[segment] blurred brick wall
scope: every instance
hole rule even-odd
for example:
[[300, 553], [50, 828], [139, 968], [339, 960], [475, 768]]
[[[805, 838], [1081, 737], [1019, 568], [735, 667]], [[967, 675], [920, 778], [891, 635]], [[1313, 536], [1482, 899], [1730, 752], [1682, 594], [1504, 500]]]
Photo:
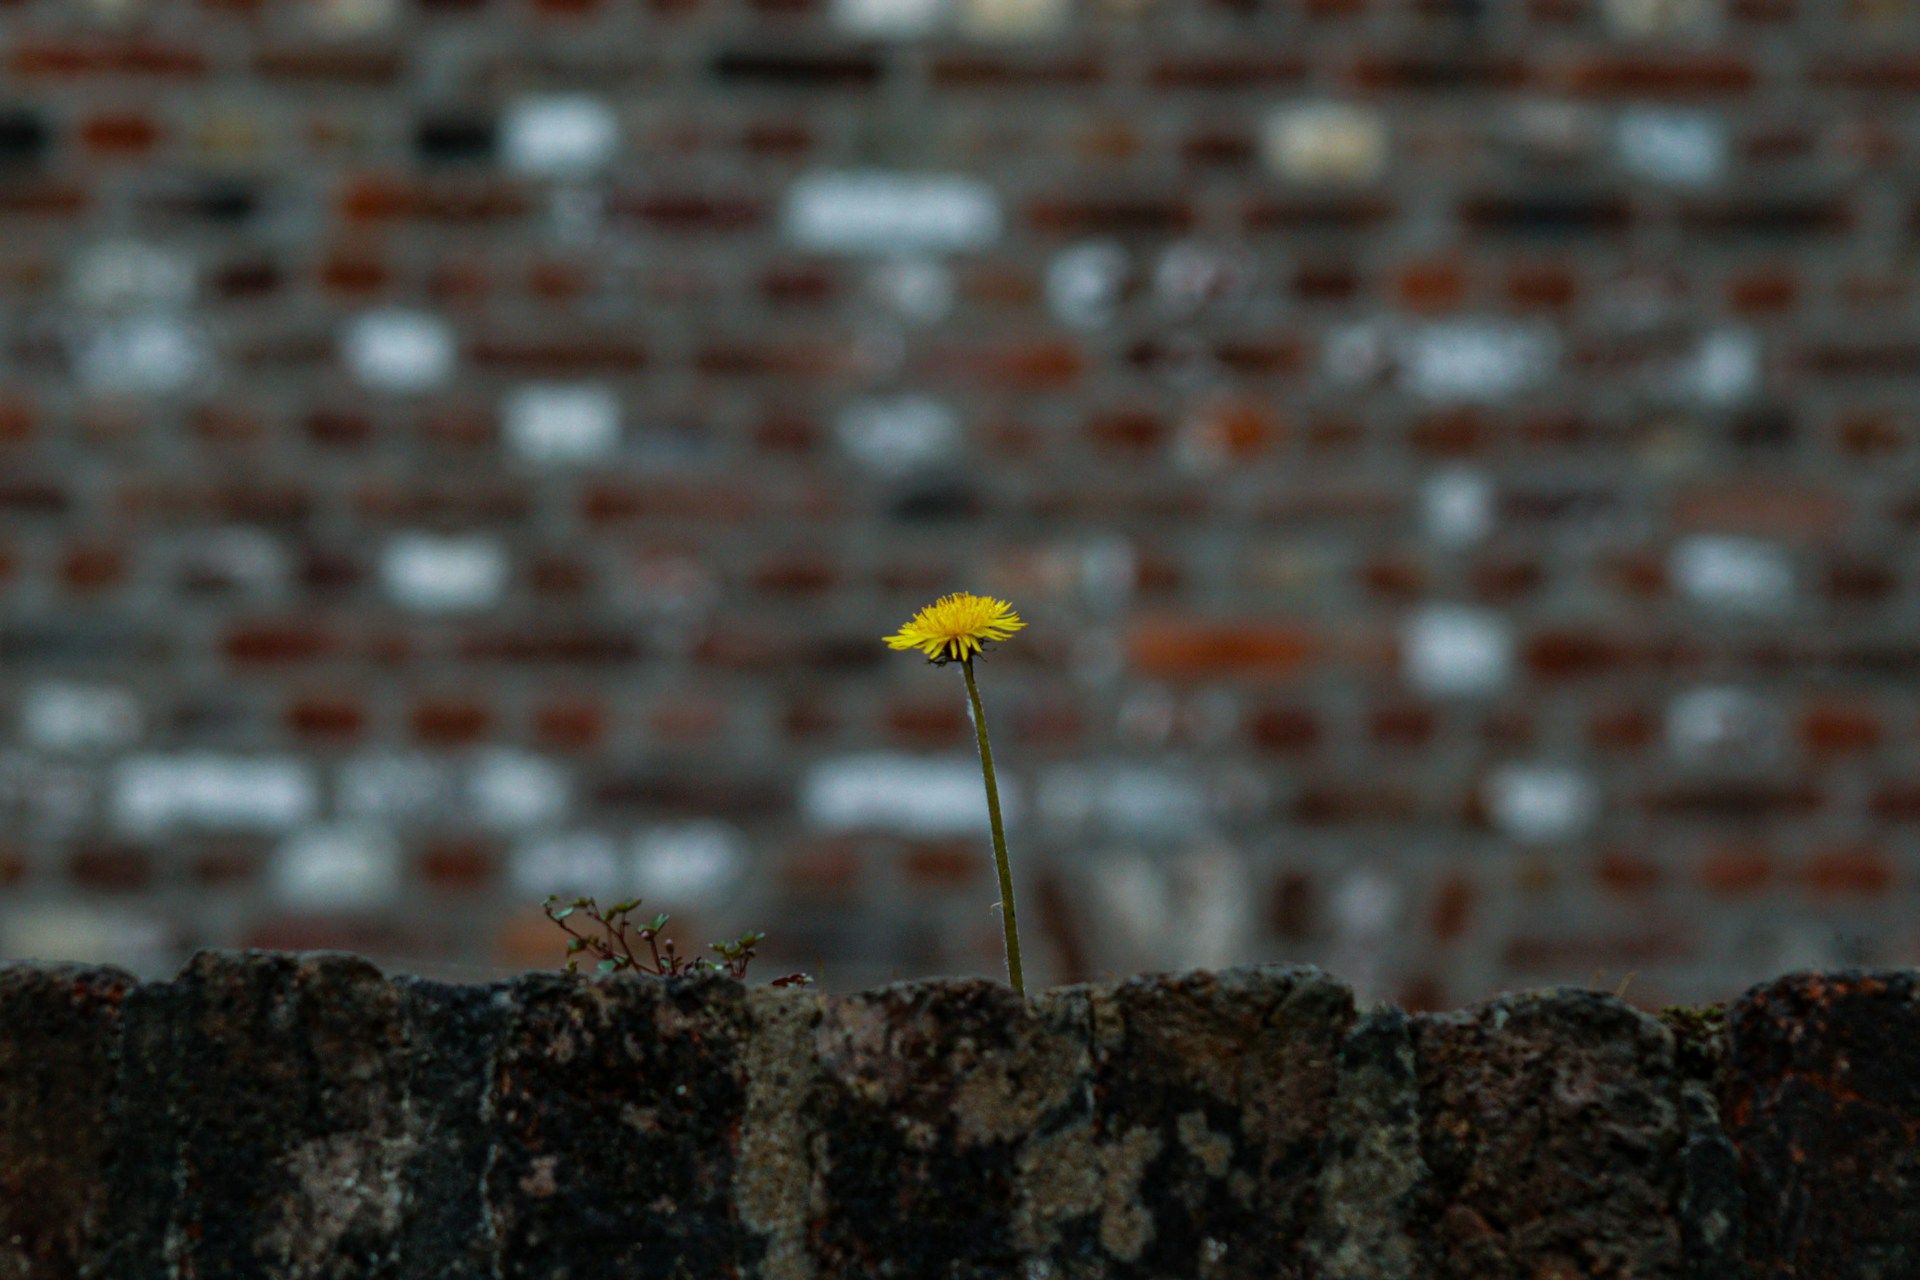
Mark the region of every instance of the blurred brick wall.
[[928, 597], [959, 586], [1011, 597], [1034, 625], [982, 669], [1012, 789], [1031, 949], [1049, 975], [1281, 957], [1322, 961], [1373, 992], [1433, 1005], [1520, 983], [1633, 981], [1639, 999], [1716, 995], [1793, 964], [1913, 962], [1920, 953], [1915, 420], [1920, 334], [1911, 282], [1920, 24], [1901, 0], [1299, 0], [0, 0], [0, 954], [87, 956], [164, 969], [190, 944], [347, 945], [404, 967], [459, 974], [554, 961], [545, 892], [642, 893], [684, 915], [690, 941], [754, 924], [832, 984], [996, 967], [997, 917], [958, 677], [882, 650], [877, 638]]

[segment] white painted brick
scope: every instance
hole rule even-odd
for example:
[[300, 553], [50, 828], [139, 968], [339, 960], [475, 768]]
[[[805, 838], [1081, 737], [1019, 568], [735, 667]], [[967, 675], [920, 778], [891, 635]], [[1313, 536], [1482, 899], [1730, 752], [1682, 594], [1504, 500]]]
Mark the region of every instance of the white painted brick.
[[183, 541], [180, 570], [195, 577], [217, 581], [226, 588], [264, 596], [276, 593], [286, 585], [292, 570], [288, 551], [274, 536], [260, 529], [236, 526], [195, 531]]
[[910, 257], [893, 260], [876, 267], [871, 280], [872, 291], [896, 316], [916, 324], [931, 325], [947, 318], [953, 307], [956, 290], [952, 271], [943, 261], [927, 257]]
[[216, 830], [280, 830], [311, 821], [319, 807], [319, 787], [309, 766], [292, 758], [227, 756], [208, 753], [142, 756], [120, 762], [113, 774], [110, 803], [116, 825], [130, 833], [149, 834], [180, 827]]
[[1777, 744], [1781, 728], [1779, 710], [1751, 691], [1734, 687], [1707, 686], [1688, 690], [1674, 697], [1667, 707], [1666, 736], [1669, 748], [1676, 758], [1689, 764], [1708, 764], [1735, 759], [1749, 760], [1769, 754]]
[[459, 803], [459, 790], [453, 769], [448, 764], [423, 754], [377, 752], [354, 757], [341, 765], [336, 784], [338, 809], [348, 817], [393, 822], [433, 823], [454, 814]]
[[1095, 329], [1111, 323], [1116, 316], [1132, 266], [1126, 252], [1116, 241], [1100, 240], [1075, 245], [1055, 255], [1047, 267], [1046, 294], [1050, 310], [1059, 322], [1080, 329]]
[[549, 759], [509, 750], [495, 750], [484, 753], [474, 765], [468, 777], [468, 798], [475, 818], [487, 826], [503, 829], [527, 829], [556, 823], [566, 815], [571, 805], [571, 780], [567, 772]]
[[1383, 116], [1377, 110], [1341, 103], [1306, 103], [1281, 108], [1268, 117], [1263, 148], [1268, 165], [1275, 173], [1293, 182], [1318, 185], [1364, 183], [1378, 178], [1385, 170], [1388, 153], [1387, 129]]
[[1558, 345], [1551, 331], [1538, 325], [1488, 320], [1460, 320], [1420, 325], [1402, 336], [1398, 349], [1402, 380], [1411, 393], [1428, 400], [1446, 402], [1492, 402], [1507, 399], [1541, 384], [1553, 373], [1558, 360]]
[[458, 359], [454, 334], [445, 320], [430, 313], [391, 309], [364, 313], [348, 323], [342, 337], [342, 357], [350, 373], [363, 384], [375, 390], [398, 393], [422, 392], [441, 388], [451, 380]]
[[504, 550], [496, 539], [482, 535], [446, 536], [416, 533], [395, 536], [386, 546], [381, 559], [382, 578], [389, 597], [406, 608], [427, 613], [460, 612], [487, 608], [498, 603], [506, 588], [509, 568]]
[[593, 896], [606, 903], [629, 896], [633, 890], [624, 878], [622, 862], [613, 838], [596, 832], [569, 832], [530, 838], [518, 845], [510, 856], [510, 878], [517, 896], [537, 903], [550, 894], [562, 897]]
[[950, 0], [832, 0], [829, 12], [834, 26], [847, 35], [863, 39], [890, 40], [910, 40], [935, 34], [946, 26], [950, 18]]
[[28, 743], [46, 750], [68, 752], [126, 747], [138, 738], [142, 729], [141, 706], [136, 696], [124, 688], [53, 681], [33, 685], [23, 695], [19, 712], [21, 735]]
[[1657, 38], [1709, 31], [1717, 25], [1718, 10], [1716, 0], [1605, 0], [1604, 13], [1609, 26], [1618, 35], [1637, 38]]
[[400, 10], [400, 0], [314, 0], [301, 8], [316, 28], [325, 34], [343, 37], [377, 32], [393, 26]]
[[391, 834], [378, 827], [362, 825], [320, 826], [296, 833], [275, 852], [268, 879], [272, 894], [285, 907], [314, 911], [367, 910], [396, 904], [402, 888], [402, 851]]
[[1495, 524], [1495, 498], [1493, 485], [1484, 473], [1464, 468], [1453, 468], [1431, 475], [1422, 486], [1420, 497], [1423, 526], [1429, 539], [1444, 547], [1464, 547], [1479, 542], [1492, 532]]
[[192, 303], [196, 289], [196, 270], [192, 261], [178, 251], [136, 240], [114, 239], [94, 243], [79, 252], [72, 267], [68, 292], [76, 307], [101, 310], [175, 314]]
[[1537, 764], [1513, 764], [1496, 769], [1486, 781], [1485, 799], [1495, 826], [1510, 838], [1525, 843], [1548, 843], [1577, 837], [1591, 828], [1600, 813], [1600, 794], [1597, 785], [1585, 774], [1569, 768]]
[[173, 927], [156, 911], [135, 906], [118, 906], [99, 903], [26, 901], [10, 907], [0, 919], [0, 958], [51, 962], [110, 963], [148, 973], [173, 960], [175, 941]]
[[1337, 935], [1344, 940], [1380, 940], [1397, 927], [1404, 904], [1404, 894], [1394, 879], [1377, 868], [1363, 867], [1341, 875], [1330, 897], [1330, 915]]
[[1209, 811], [1204, 787], [1189, 775], [1167, 768], [1116, 761], [1092, 765], [1061, 765], [1047, 771], [1040, 792], [1040, 811], [1051, 825], [1069, 828], [1093, 825], [1123, 836], [1164, 838], [1190, 834], [1204, 825]]
[[[803, 781], [801, 807], [808, 821], [816, 827], [831, 829], [876, 829], [928, 836], [979, 834], [989, 829], [982, 782], [977, 762], [968, 757], [931, 758], [885, 753], [871, 753], [843, 757], [814, 765]], [[1004, 817], [1011, 824], [1019, 811], [1019, 787], [1003, 775], [999, 780]]]
[[1510, 623], [1496, 612], [1466, 606], [1436, 605], [1421, 609], [1410, 618], [1402, 637], [1403, 664], [1407, 681], [1424, 693], [1439, 696], [1474, 696], [1498, 692], [1513, 679], [1514, 642]]
[[1729, 148], [1726, 125], [1719, 117], [1705, 112], [1634, 106], [1622, 112], [1616, 123], [1616, 145], [1622, 166], [1636, 177], [1670, 185], [1691, 187], [1709, 185], [1719, 180], [1727, 167]]
[[1049, 36], [1064, 28], [1070, 17], [1069, 0], [958, 0], [960, 9], [960, 27], [965, 34], [978, 38], [1005, 40], [1028, 40]]
[[1684, 595], [1703, 609], [1728, 610], [1755, 616], [1778, 616], [1792, 608], [1795, 590], [1795, 573], [1789, 556], [1779, 546], [1756, 539], [1729, 535], [1697, 535], [1674, 546], [1669, 562], [1675, 583]]
[[1742, 330], [1720, 329], [1703, 336], [1696, 350], [1680, 372], [1683, 388], [1705, 403], [1713, 405], [1736, 403], [1749, 398], [1760, 389], [1763, 369], [1761, 344], [1756, 334]]
[[906, 476], [948, 463], [958, 459], [964, 442], [959, 414], [947, 403], [927, 396], [907, 395], [853, 402], [840, 413], [835, 429], [843, 448], [869, 469], [884, 476]]
[[76, 354], [76, 372], [88, 391], [105, 395], [164, 394], [183, 390], [211, 376], [215, 356], [205, 333], [183, 312], [149, 312], [103, 320], [87, 326]]
[[502, 411], [503, 435], [510, 448], [524, 460], [547, 465], [575, 464], [606, 458], [618, 449], [621, 436], [620, 403], [612, 388], [596, 383], [543, 383], [524, 386], [507, 395]]
[[523, 99], [510, 105], [501, 122], [501, 151], [508, 169], [531, 176], [554, 178], [587, 178], [615, 160], [620, 144], [620, 125], [609, 104], [587, 95], [556, 95]]
[[988, 184], [964, 175], [863, 170], [821, 172], [803, 176], [788, 188], [782, 220], [787, 237], [805, 249], [860, 254], [906, 254], [981, 250], [1001, 236], [1003, 218], [998, 196]]
[[702, 905], [719, 902], [728, 889], [738, 883], [747, 861], [746, 841], [737, 828], [719, 821], [697, 821], [656, 826], [635, 836], [632, 847], [633, 879], [640, 892], [649, 898], [675, 904]]

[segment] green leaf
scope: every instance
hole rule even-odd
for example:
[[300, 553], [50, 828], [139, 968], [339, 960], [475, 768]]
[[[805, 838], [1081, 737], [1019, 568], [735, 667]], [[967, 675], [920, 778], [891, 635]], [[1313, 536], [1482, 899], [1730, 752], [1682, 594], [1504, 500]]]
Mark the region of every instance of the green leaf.
[[657, 933], [666, 925], [670, 918], [666, 913], [662, 913], [655, 916], [647, 927], [652, 931]]
[[578, 908], [570, 906], [559, 910], [549, 912], [551, 918], [557, 922], [569, 918]]
[[610, 959], [606, 959], [600, 961], [596, 967], [597, 972], [604, 974], [610, 974], [620, 967], [616, 960]]

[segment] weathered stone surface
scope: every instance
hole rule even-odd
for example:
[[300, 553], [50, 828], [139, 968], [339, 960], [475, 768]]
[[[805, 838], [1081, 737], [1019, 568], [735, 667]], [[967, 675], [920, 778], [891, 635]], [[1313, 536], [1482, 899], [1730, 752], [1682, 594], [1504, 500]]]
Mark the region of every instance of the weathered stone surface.
[[511, 1019], [493, 1081], [493, 1145], [484, 1179], [486, 1210], [499, 1280], [599, 1280], [603, 1277], [732, 1277], [756, 1262], [761, 1244], [740, 1222], [734, 1191], [737, 1149], [747, 1101], [745, 1036], [749, 1027], [745, 987], [722, 979], [581, 981], [562, 975], [532, 975], [510, 986]]
[[1347, 989], [1312, 969], [1273, 968], [1153, 977], [1020, 999], [993, 982], [913, 983], [836, 999], [710, 979], [668, 982], [538, 975], [484, 988], [387, 978], [351, 956], [204, 954], [171, 982], [140, 984], [114, 971], [0, 965], [0, 1280], [844, 1280], [1501, 1280], [1895, 1280], [1920, 1273], [1920, 983], [1909, 973], [1800, 975], [1755, 990], [1721, 1023], [1690, 1013], [1658, 1022], [1593, 992], [1539, 992], [1440, 1017], [1355, 1009]]
[[1737, 1150], [1746, 1202], [1747, 1247], [1751, 1276], [1800, 1280], [1892, 1280], [1920, 1276], [1920, 983], [1912, 971], [1792, 975], [1751, 991], [1732, 1009], [1722, 1114]]
[[1428, 1176], [1420, 1146], [1418, 1081], [1410, 1018], [1398, 1009], [1371, 1010], [1356, 1022], [1340, 1049], [1336, 1094], [1332, 1105], [1319, 1196], [1319, 1219], [1309, 1243], [1324, 1280], [1416, 1280], [1419, 1259], [1410, 1225]]
[[493, 1069], [513, 1007], [508, 993], [497, 988], [402, 980], [398, 983], [406, 1026], [404, 1127], [407, 1137], [398, 1256], [406, 1261], [407, 1272], [452, 1280], [494, 1280], [494, 1249], [483, 1199], [482, 1179], [494, 1149], [495, 1135], [489, 1122], [493, 1106]]
[[279, 1278], [386, 1277], [402, 1275], [403, 1173], [419, 1141], [406, 1116], [406, 1040], [400, 989], [363, 960], [341, 955], [277, 956], [202, 953], [174, 982], [142, 986], [126, 1002], [128, 1032], [117, 1109], [122, 1135], [114, 1192], [125, 1208], [108, 1273], [115, 1277], [272, 1275]]
[[0, 967], [0, 1280], [58, 1280], [78, 1274], [82, 1264], [97, 1255], [107, 1202], [107, 1185], [102, 1170], [112, 1145], [111, 1090], [101, 1084], [116, 1072], [121, 1043], [121, 1007], [134, 979], [118, 970], [69, 967]]
[[[1103, 1208], [1090, 1173], [1092, 1087], [1084, 1002], [1068, 997], [1030, 1006], [998, 983], [971, 982], [904, 984], [828, 1003], [813, 1040], [820, 1071], [804, 1107], [819, 1181], [822, 1212], [811, 1239], [819, 1274], [983, 1279], [1019, 1274], [1024, 1259], [1081, 1254], [1079, 1227]], [[1077, 1263], [1061, 1274], [1080, 1274]]]
[[1098, 1225], [1106, 1276], [1270, 1280], [1314, 1274], [1306, 1234], [1314, 1221], [1339, 1049], [1355, 1014], [1350, 990], [1318, 971], [1294, 966], [1146, 977], [1089, 993], [1093, 1021], [1097, 1158], [1110, 1202]]
[[1605, 995], [1568, 990], [1511, 996], [1465, 1012], [1418, 1019], [1415, 1032], [1424, 1156], [1429, 1173], [1424, 1212], [1428, 1275], [1460, 1280], [1662, 1280], [1687, 1274], [1674, 1208], [1680, 1189], [1679, 1157], [1688, 1132], [1680, 1108], [1672, 1035], [1658, 1022]]

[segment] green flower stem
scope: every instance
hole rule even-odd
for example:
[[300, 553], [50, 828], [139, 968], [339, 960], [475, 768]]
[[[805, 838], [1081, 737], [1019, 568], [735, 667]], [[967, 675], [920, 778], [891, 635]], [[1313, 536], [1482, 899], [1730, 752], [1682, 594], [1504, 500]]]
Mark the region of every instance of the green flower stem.
[[968, 693], [972, 718], [975, 725], [984, 781], [1001, 896], [1009, 981], [1016, 993], [1025, 994], [1017, 927], [1013, 883], [1005, 838], [1001, 808], [987, 727], [975, 677], [973, 662], [969, 656], [961, 663]]

